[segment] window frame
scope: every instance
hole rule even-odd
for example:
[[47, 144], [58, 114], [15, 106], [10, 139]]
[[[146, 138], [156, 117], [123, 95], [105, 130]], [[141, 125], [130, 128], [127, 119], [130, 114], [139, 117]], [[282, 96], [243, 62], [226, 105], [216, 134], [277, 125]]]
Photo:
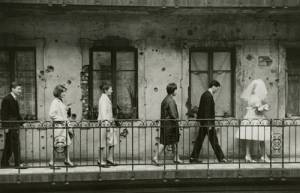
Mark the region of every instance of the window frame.
[[[189, 49], [189, 81], [188, 98], [188, 102], [190, 107], [192, 107], [191, 100], [191, 85], [192, 87], [191, 78], [191, 73], [194, 72], [207, 73], [208, 77], [208, 83], [213, 80], [213, 74], [217, 72], [230, 72], [231, 74], [231, 92], [230, 90], [231, 98], [231, 110], [230, 114], [226, 116], [227, 117], [235, 117], [236, 112], [235, 107], [235, 99], [236, 85], [235, 81], [236, 63], [236, 52], [235, 48], [231, 47], [214, 47], [210, 48], [202, 47], [193, 47]], [[230, 52], [230, 56], [231, 70], [214, 70], [213, 67], [213, 53], [215, 53], [216, 52]], [[192, 60], [191, 61], [191, 56], [193, 52], [200, 52], [207, 53], [208, 57], [208, 67], [207, 71], [197, 71], [191, 70]], [[216, 117], [225, 117], [225, 116], [224, 115], [220, 116], [221, 115], [216, 115]], [[197, 106], [198, 107], [199, 103]]]
[[[16, 77], [16, 71], [15, 56], [17, 51], [33, 51], [34, 57], [34, 68], [33, 70], [35, 74], [34, 78], [35, 86], [34, 84], [35, 91], [34, 96], [35, 94], [35, 105], [34, 109], [35, 113], [35, 119], [31, 119], [34, 120], [38, 120], [38, 116], [37, 91], [37, 79], [36, 72], [37, 68], [36, 53], [36, 47], [24, 46], [25, 47], [19, 46], [11, 46], [7, 47], [1, 46], [0, 49], [0, 51], [7, 51], [9, 55], [9, 69], [8, 67], [10, 74], [10, 82], [12, 82]], [[25, 118], [23, 117], [22, 117], [23, 119]], [[23, 87], [24, 89], [24, 86]]]
[[[97, 51], [102, 52], [110, 52], [111, 56], [111, 63], [112, 81], [112, 85], [114, 92], [117, 92], [115, 88], [116, 88], [116, 75], [118, 71], [117, 68], [117, 56], [116, 58], [117, 52], [133, 52], [134, 54], [134, 66], [135, 68], [134, 73], [135, 77], [134, 79], [135, 83], [134, 88], [135, 86], [135, 92], [136, 98], [135, 102], [136, 110], [136, 117], [132, 117], [131, 119], [138, 119], [139, 115], [138, 100], [138, 49], [130, 46], [128, 47], [110, 47], [100, 46], [96, 46], [89, 49], [89, 57], [90, 63], [89, 67], [88, 86], [89, 91], [88, 92], [88, 97], [90, 110], [89, 115], [89, 119], [94, 118], [93, 115], [93, 106], [94, 98], [93, 94], [94, 90], [93, 79], [94, 65], [93, 56], [93, 52]], [[115, 108], [116, 107], [117, 95], [113, 93], [112, 102], [113, 108]], [[134, 71], [132, 70], [121, 70], [124, 71]]]
[[[290, 71], [288, 67], [288, 54], [290, 51], [295, 52], [299, 51], [300, 53], [300, 47], [287, 47], [289, 48], [285, 48], [285, 53], [286, 51], [285, 58], [285, 72], [286, 76], [285, 83], [286, 87], [285, 85], [285, 117], [289, 118], [292, 117], [300, 117], [300, 110], [298, 114], [293, 114], [289, 112], [287, 112], [288, 102], [289, 102], [288, 99], [289, 92], [288, 94], [289, 88], [289, 76], [295, 76], [300, 78], [300, 72], [299, 74], [293, 73], [289, 73]], [[299, 99], [300, 99], [300, 94], [299, 97], [298, 95]]]

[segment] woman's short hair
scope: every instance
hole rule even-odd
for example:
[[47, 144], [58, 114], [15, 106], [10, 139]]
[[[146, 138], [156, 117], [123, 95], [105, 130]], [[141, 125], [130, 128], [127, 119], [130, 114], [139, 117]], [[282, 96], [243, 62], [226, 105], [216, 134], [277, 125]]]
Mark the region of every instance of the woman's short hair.
[[166, 88], [168, 94], [173, 94], [174, 92], [177, 88], [177, 87], [176, 83], [169, 83]]
[[108, 89], [112, 87], [111, 84], [105, 83], [104, 84], [100, 86], [101, 91], [105, 93], [107, 90], [110, 90]]
[[54, 89], [53, 92], [54, 97], [58, 98], [61, 97], [61, 93], [65, 92], [67, 90], [65, 86], [61, 85], [57, 85]]

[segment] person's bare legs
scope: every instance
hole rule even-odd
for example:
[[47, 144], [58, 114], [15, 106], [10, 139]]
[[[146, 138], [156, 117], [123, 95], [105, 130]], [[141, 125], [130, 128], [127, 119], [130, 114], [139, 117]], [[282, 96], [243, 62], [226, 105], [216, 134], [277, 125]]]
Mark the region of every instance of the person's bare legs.
[[270, 162], [269, 156], [268, 155], [266, 151], [266, 147], [265, 149], [266, 143], [264, 141], [260, 141], [259, 143], [260, 149], [259, 147], [261, 157], [260, 160], [266, 162]]
[[161, 144], [157, 143], [159, 144], [154, 145], [156, 146], [156, 150], [154, 150], [154, 155], [152, 159], [152, 162], [155, 162], [153, 163], [158, 164], [158, 160], [160, 155], [165, 148], [165, 146]]
[[73, 164], [70, 159], [69, 150], [69, 146], [66, 146], [65, 149], [64, 153], [65, 155], [65, 163], [68, 163], [68, 165], [73, 165]]
[[106, 161], [105, 163], [104, 158], [105, 150], [104, 152], [105, 148], [104, 147], [100, 147], [99, 150], [98, 160], [98, 164], [102, 165], [106, 165]]
[[172, 149], [174, 157], [173, 161], [176, 163], [182, 163], [184, 162], [180, 159], [178, 149], [178, 144], [174, 144], [173, 146], [172, 144]]
[[251, 156], [250, 149], [252, 143], [253, 142], [249, 140], [245, 140], [246, 151], [245, 160], [247, 162], [255, 162], [255, 160], [253, 160]]
[[114, 146], [110, 146], [108, 150], [107, 161], [111, 163], [114, 163], [114, 157], [113, 159], [114, 150]]

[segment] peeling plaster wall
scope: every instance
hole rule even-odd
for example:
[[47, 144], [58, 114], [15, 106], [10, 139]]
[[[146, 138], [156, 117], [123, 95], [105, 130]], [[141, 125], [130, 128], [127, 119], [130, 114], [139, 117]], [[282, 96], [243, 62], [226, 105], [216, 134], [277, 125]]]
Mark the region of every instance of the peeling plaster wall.
[[[158, 119], [160, 115], [160, 104], [166, 93], [165, 87], [170, 82], [175, 82], [178, 86], [176, 99], [181, 119], [186, 118], [186, 102], [188, 98], [188, 84], [189, 48], [193, 46], [198, 47], [236, 47], [236, 76], [235, 109], [237, 118], [242, 118], [245, 113], [245, 103], [240, 100], [240, 95], [244, 87], [252, 80], [256, 78], [262, 78], [267, 84], [269, 95], [268, 101], [273, 107], [268, 114], [269, 118], [284, 117], [285, 99], [284, 48], [279, 42], [286, 42], [299, 41], [300, 25], [296, 20], [289, 20], [284, 17], [233, 15], [228, 14], [216, 15], [170, 15], [166, 13], [132, 14], [115, 14], [71, 13], [45, 13], [33, 12], [24, 14], [3, 17], [0, 21], [0, 38], [8, 34], [13, 35], [19, 39], [31, 39], [40, 38], [44, 39], [44, 50], [36, 57], [43, 57], [42, 61], [37, 63], [38, 89], [38, 118], [42, 120], [48, 120], [49, 106], [53, 98], [52, 91], [56, 84], [65, 84], [68, 88], [68, 93], [66, 97], [66, 103], [71, 105], [72, 112], [77, 114], [78, 121], [82, 119], [82, 90], [80, 86], [80, 75], [83, 66], [89, 65], [88, 52], [89, 46], [81, 46], [80, 41], [84, 39], [92, 45], [98, 40], [111, 36], [121, 37], [130, 40], [138, 50], [138, 81], [139, 119]], [[259, 62], [261, 56], [272, 61], [266, 64]], [[229, 150], [236, 144], [229, 142], [228, 146]], [[224, 139], [228, 133], [224, 132], [219, 134]], [[191, 133], [192, 138], [196, 135], [196, 131]], [[191, 145], [185, 140], [185, 147]], [[228, 144], [223, 140], [221, 144]], [[204, 146], [203, 152], [208, 148]]]

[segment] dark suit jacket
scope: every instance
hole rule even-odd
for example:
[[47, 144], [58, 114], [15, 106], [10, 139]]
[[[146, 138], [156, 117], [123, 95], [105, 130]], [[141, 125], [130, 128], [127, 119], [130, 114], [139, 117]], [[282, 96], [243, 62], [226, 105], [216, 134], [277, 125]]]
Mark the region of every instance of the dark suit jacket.
[[[18, 103], [11, 94], [9, 94], [3, 98], [1, 106], [1, 117], [2, 121], [18, 121], [22, 120], [22, 118], [19, 111], [19, 107]], [[13, 123], [9, 122], [11, 123], [3, 123], [2, 126], [5, 127], [16, 127], [21, 125], [22, 124], [21, 122]]]
[[[215, 105], [213, 97], [211, 93], [208, 90], [202, 94], [200, 101], [197, 115], [197, 119], [215, 119]], [[214, 121], [213, 120], [210, 120], [206, 121], [200, 121], [201, 125], [214, 125]]]

